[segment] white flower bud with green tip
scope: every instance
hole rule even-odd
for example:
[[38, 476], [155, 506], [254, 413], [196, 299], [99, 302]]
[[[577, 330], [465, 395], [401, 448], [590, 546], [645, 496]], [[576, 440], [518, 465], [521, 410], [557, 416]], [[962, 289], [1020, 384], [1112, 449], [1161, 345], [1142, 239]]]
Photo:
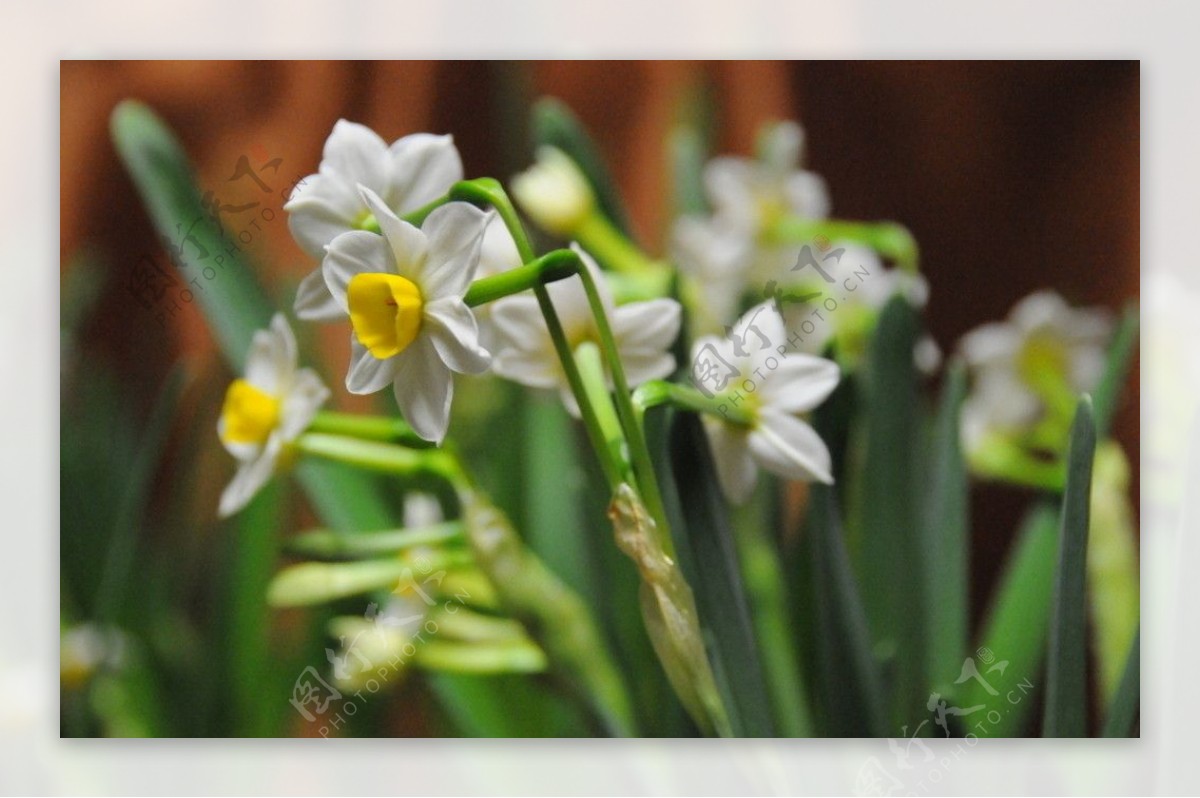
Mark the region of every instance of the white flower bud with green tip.
[[533, 221], [548, 232], [567, 238], [574, 236], [577, 230], [595, 212], [595, 197], [586, 177], [573, 160], [558, 148], [543, 146], [537, 149], [535, 164], [511, 180], [512, 192], [520, 206]]

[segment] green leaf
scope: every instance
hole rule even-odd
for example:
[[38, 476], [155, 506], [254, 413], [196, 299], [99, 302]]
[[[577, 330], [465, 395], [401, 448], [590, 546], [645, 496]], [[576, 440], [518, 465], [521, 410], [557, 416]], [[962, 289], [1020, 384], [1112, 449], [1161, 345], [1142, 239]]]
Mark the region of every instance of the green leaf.
[[1118, 688], [1109, 708], [1109, 712], [1104, 724], [1102, 737], [1128, 737], [1135, 736], [1135, 726], [1140, 709], [1140, 630], [1135, 635], [1127, 655], [1124, 671]]
[[769, 692], [730, 523], [700, 418], [690, 413], [676, 413], [671, 435], [671, 454], [675, 486], [684, 528], [673, 530], [681, 560], [695, 594], [702, 626], [712, 646], [714, 669], [735, 736], [764, 737], [777, 736]]
[[922, 619], [926, 589], [915, 497], [920, 494], [917, 466], [918, 402], [913, 352], [917, 337], [917, 317], [906, 299], [896, 296], [884, 307], [870, 344], [866, 391], [866, 452], [862, 471], [860, 564], [864, 604], [877, 656], [885, 663], [885, 671], [893, 675], [888, 693], [892, 696], [891, 719], [897, 728], [908, 721], [913, 711], [926, 705], [928, 683], [924, 677], [926, 631]]
[[1043, 732], [1045, 737], [1084, 737], [1087, 731], [1086, 564], [1092, 470], [1096, 441], [1096, 431], [1090, 398], [1085, 395], [1079, 403], [1072, 427], [1067, 459], [1067, 480], [1062, 503], [1058, 556], [1048, 649], [1046, 698], [1044, 711]]
[[604, 164], [599, 151], [580, 122], [564, 103], [554, 98], [543, 98], [534, 104], [532, 126], [535, 146], [549, 145], [558, 148], [571, 157], [580, 168], [595, 192], [600, 210], [627, 237], [631, 236], [631, 228], [615, 183]]
[[815, 600], [817, 660], [815, 679], [828, 733], [832, 736], [887, 736], [889, 732], [886, 708], [878, 665], [871, 652], [870, 634], [839, 520], [833, 491], [830, 487], [814, 484], [811, 489], [809, 513], [806, 534], [811, 537], [813, 594]]
[[1102, 440], [1107, 437], [1132, 365], [1139, 333], [1139, 315], [1137, 306], [1132, 304], [1123, 311], [1121, 319], [1109, 349], [1104, 373], [1093, 395], [1093, 402], [1097, 439]]
[[[1000, 722], [988, 726], [988, 737], [1016, 737], [1024, 732], [1033, 702], [1028, 696], [1038, 686], [1034, 683], [1044, 656], [1050, 615], [1056, 542], [1057, 510], [1050, 501], [1040, 501], [1025, 515], [989, 610], [976, 653], [982, 659], [993, 658], [1008, 664], [1001, 675], [986, 674], [986, 679], [993, 688], [1003, 695], [1022, 695], [1022, 700], [1005, 706]], [[976, 681], [969, 681], [957, 692], [956, 706], [967, 707], [992, 704], [995, 697]]]
[[928, 632], [926, 672], [934, 685], [944, 684], [958, 675], [967, 650], [969, 597], [968, 588], [969, 517], [967, 472], [959, 438], [960, 411], [966, 391], [966, 379], [963, 364], [956, 359], [947, 370], [934, 430], [932, 488], [922, 528], [924, 553], [925, 613]]

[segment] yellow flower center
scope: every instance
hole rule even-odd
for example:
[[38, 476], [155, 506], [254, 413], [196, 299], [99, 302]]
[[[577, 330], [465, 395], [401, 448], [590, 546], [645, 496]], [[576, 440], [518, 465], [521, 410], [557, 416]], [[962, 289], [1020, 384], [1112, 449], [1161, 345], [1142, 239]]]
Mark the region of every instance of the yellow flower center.
[[280, 402], [277, 398], [256, 387], [243, 379], [237, 379], [228, 387], [222, 411], [223, 430], [222, 437], [227, 443], [264, 443], [278, 422]]
[[411, 281], [398, 275], [382, 273], [360, 273], [351, 279], [347, 288], [347, 297], [350, 319], [359, 342], [377, 359], [386, 359], [399, 354], [415, 339], [421, 328], [423, 301], [419, 288]]
[[1035, 385], [1045, 381], [1048, 374], [1060, 379], [1065, 379], [1069, 370], [1069, 356], [1064, 343], [1051, 335], [1040, 334], [1032, 336], [1025, 342], [1018, 355], [1018, 368], [1021, 375], [1027, 382]]

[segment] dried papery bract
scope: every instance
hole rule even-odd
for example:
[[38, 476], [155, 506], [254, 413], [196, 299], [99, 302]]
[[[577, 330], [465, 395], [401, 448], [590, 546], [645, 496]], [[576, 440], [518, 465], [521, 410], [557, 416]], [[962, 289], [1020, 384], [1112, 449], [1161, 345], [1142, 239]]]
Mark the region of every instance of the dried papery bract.
[[639, 594], [643, 618], [650, 640], [671, 684], [690, 715], [704, 733], [730, 736], [731, 731], [705, 650], [693, 594], [676, 562], [663, 551], [654, 522], [631, 487], [624, 483], [618, 489], [608, 510], [618, 547], [634, 561], [642, 581]]

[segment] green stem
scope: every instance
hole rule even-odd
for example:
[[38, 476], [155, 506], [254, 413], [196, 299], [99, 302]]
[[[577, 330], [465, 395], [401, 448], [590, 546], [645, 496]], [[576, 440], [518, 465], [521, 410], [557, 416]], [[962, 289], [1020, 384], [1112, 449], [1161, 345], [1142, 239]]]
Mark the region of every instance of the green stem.
[[475, 307], [542, 285], [569, 277], [576, 273], [579, 267], [579, 257], [571, 250], [559, 249], [530, 261], [519, 267], [472, 282], [463, 300], [468, 306]]
[[898, 266], [914, 274], [918, 273], [919, 253], [917, 243], [906, 227], [895, 222], [862, 222], [828, 219], [824, 220], [804, 219], [788, 216], [777, 222], [764, 232], [763, 238], [767, 244], [793, 244], [808, 241], [820, 236], [832, 241], [845, 240], [860, 243], [895, 261]]
[[[456, 183], [449, 194], [452, 198], [491, 206], [497, 211], [513, 239], [524, 265], [508, 273], [519, 272], [540, 262], [544, 264], [537, 272], [540, 278], [527, 286], [533, 290], [546, 323], [557, 355], [580, 409], [580, 413], [591, 443], [597, 453], [607, 480], [612, 488], [619, 484], [621, 471], [606, 444], [606, 439], [596, 412], [587, 394], [565, 332], [545, 286], [546, 282], [564, 278], [574, 271], [585, 271], [577, 254], [569, 250], [558, 250], [538, 259], [512, 202], [499, 182], [490, 177]], [[485, 278], [471, 287], [466, 298], [468, 304], [477, 304], [498, 293], [493, 278]], [[505, 290], [529, 279], [529, 273], [511, 279]]]
[[308, 432], [325, 433], [367, 440], [398, 443], [411, 448], [430, 448], [434, 445], [420, 438], [404, 420], [397, 418], [359, 415], [329, 411], [319, 411], [308, 428]]
[[662, 546], [668, 556], [674, 556], [674, 546], [662, 498], [646, 440], [631, 398], [631, 394], [616, 343], [594, 278], [589, 269], [580, 267], [579, 274], [584, 286], [600, 337], [600, 345], [607, 359], [613, 382], [618, 414], [624, 427], [639, 491], [658, 529]]
[[588, 395], [595, 410], [601, 433], [607, 443], [608, 451], [622, 473], [626, 475], [625, 480], [629, 479], [626, 459], [623, 451], [626, 445], [626, 439], [615, 410], [606, 378], [603, 359], [599, 348], [592, 341], [585, 341], [576, 348], [574, 354], [579, 370], [584, 390]]
[[742, 426], [750, 426], [755, 422], [752, 414], [746, 407], [732, 407], [719, 396], [710, 397], [690, 386], [659, 380], [655, 380], [643, 384], [634, 391], [632, 400], [640, 421], [647, 409], [664, 404], [669, 404], [677, 408], [716, 416], [729, 423]]
[[377, 441], [368, 441], [320, 432], [311, 432], [300, 436], [294, 443], [295, 448], [303, 454], [332, 460], [365, 469], [406, 477], [429, 476], [441, 479], [458, 488], [465, 488], [469, 482], [456, 458], [447, 451], [440, 449], [417, 450]]
[[349, 534], [327, 530], [316, 530], [303, 533], [289, 539], [286, 544], [287, 551], [295, 556], [317, 560], [346, 560], [394, 554], [411, 548], [461, 542], [464, 538], [464, 524], [460, 521], [450, 521], [421, 527], [364, 532], [357, 534]]

